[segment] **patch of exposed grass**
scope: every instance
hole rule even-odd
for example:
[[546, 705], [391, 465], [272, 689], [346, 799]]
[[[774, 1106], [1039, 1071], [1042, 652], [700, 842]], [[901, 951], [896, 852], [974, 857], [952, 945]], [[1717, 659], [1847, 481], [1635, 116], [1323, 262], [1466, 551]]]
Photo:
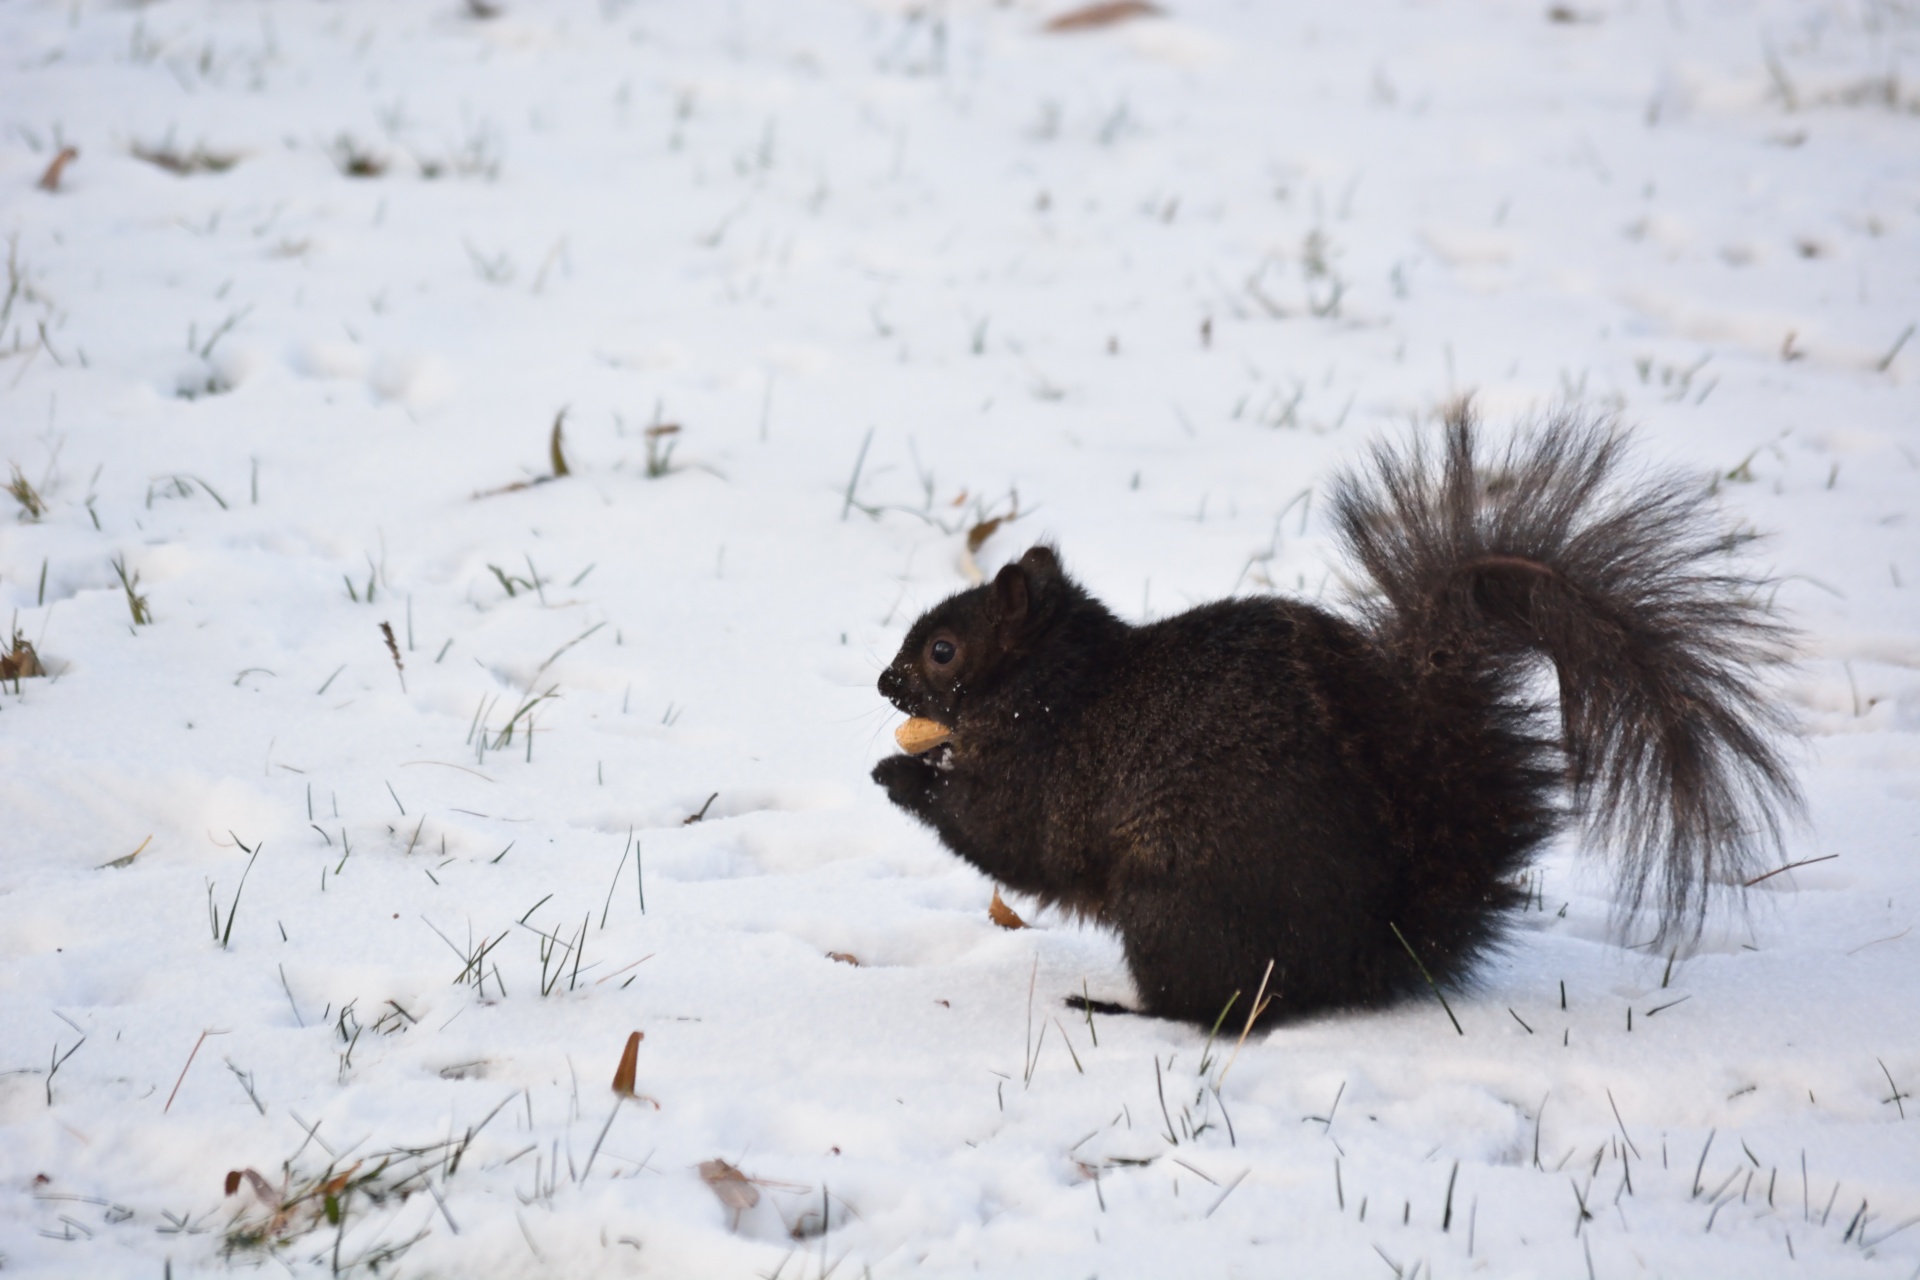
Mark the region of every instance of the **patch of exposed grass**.
[[37, 521], [46, 514], [47, 507], [44, 499], [34, 486], [26, 477], [18, 465], [14, 462], [11, 466], [11, 477], [5, 487], [7, 492], [20, 506], [22, 520]]
[[46, 673], [33, 644], [24, 637], [23, 633], [16, 629], [13, 633], [10, 649], [0, 655], [0, 683], [13, 681], [17, 693], [20, 680], [24, 678], [43, 677]]
[[192, 149], [183, 149], [177, 146], [170, 135], [157, 144], [151, 145], [135, 143], [130, 152], [136, 158], [181, 177], [212, 173], [223, 173], [238, 163], [242, 157], [238, 152], [218, 152], [209, 150], [204, 143], [197, 143]]
[[129, 572], [123, 555], [112, 560], [112, 566], [127, 598], [128, 606], [135, 626], [151, 624], [152, 618], [147, 598], [138, 591], [140, 576], [138, 571]]

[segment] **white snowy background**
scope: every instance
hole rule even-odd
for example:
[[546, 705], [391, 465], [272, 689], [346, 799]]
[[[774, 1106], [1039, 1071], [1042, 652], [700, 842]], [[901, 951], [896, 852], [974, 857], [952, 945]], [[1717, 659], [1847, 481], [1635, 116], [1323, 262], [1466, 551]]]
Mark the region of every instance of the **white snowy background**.
[[[47, 666], [0, 694], [0, 1261], [5, 1275], [820, 1276], [1915, 1276], [1920, 1264], [1920, 305], [1920, 7], [1911, 0], [1173, 1], [1168, 15], [1056, 34], [1051, 2], [11, 0], [0, 8], [0, 450], [17, 496], [0, 498], [0, 614]], [[1571, 403], [1636, 424], [1646, 456], [1715, 483], [1728, 520], [1756, 528], [1804, 657], [1787, 679], [1810, 810], [1778, 874], [1677, 959], [1608, 931], [1604, 881], [1557, 849], [1509, 951], [1451, 1004], [1319, 1019], [1250, 1037], [1064, 1008], [1067, 993], [1131, 997], [1116, 943], [1013, 899], [1035, 928], [996, 928], [988, 884], [888, 806], [866, 777], [897, 720], [871, 685], [915, 613], [1043, 537], [1123, 616], [1153, 618], [1229, 593], [1343, 594], [1314, 494], [1336, 469], [1470, 390], [1494, 425]], [[629, 1032], [641, 1031], [634, 1101], [611, 1086]], [[968, 530], [1016, 513], [968, 559]]]

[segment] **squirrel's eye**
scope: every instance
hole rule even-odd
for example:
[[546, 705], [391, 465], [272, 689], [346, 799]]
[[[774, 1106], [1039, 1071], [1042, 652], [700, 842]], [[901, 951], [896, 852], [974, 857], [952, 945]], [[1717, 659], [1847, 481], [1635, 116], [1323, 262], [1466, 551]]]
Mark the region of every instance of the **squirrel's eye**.
[[929, 655], [935, 664], [943, 666], [950, 664], [956, 656], [956, 646], [949, 640], [942, 638], [934, 641], [929, 647]]

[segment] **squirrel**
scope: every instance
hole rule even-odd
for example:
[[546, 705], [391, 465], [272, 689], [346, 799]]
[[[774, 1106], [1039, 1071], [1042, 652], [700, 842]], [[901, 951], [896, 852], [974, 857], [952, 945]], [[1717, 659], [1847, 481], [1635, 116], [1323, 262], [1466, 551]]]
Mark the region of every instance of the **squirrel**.
[[[931, 751], [884, 757], [871, 774], [895, 803], [993, 880], [1117, 931], [1143, 1013], [1215, 1026], [1233, 999], [1260, 984], [1262, 1021], [1368, 1007], [1467, 982], [1528, 897], [1518, 881], [1546, 842], [1571, 823], [1613, 869], [1615, 924], [1651, 913], [1662, 941], [1697, 939], [1714, 884], [1743, 884], [1801, 805], [1782, 747], [1791, 722], [1766, 689], [1767, 673], [1790, 658], [1791, 636], [1735, 554], [1753, 535], [1722, 528], [1705, 487], [1684, 476], [1623, 475], [1630, 438], [1610, 421], [1563, 411], [1486, 457], [1470, 405], [1448, 411], [1442, 445], [1375, 446], [1368, 466], [1333, 483], [1330, 521], [1364, 581], [1348, 614], [1277, 596], [1228, 598], [1137, 627], [1119, 619], [1063, 570], [1055, 548], [1037, 544], [986, 584], [953, 595], [917, 619], [877, 686], [897, 709], [950, 730]], [[1541, 696], [1541, 657], [1557, 676], [1558, 706]]]

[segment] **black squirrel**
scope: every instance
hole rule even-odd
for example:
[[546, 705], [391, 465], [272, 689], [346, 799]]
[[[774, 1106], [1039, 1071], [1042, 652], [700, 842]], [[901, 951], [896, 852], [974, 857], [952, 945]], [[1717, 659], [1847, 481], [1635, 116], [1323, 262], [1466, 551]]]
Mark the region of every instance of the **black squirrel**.
[[[1623, 476], [1627, 437], [1608, 422], [1563, 412], [1487, 459], [1466, 404], [1449, 412], [1442, 446], [1376, 447], [1369, 468], [1332, 486], [1331, 523], [1367, 582], [1350, 616], [1280, 597], [1228, 598], [1140, 627], [1121, 621], [1064, 572], [1054, 549], [1038, 544], [983, 585], [949, 597], [915, 622], [878, 688], [901, 711], [948, 726], [952, 736], [923, 755], [889, 755], [872, 772], [894, 802], [994, 880], [1117, 930], [1145, 1013], [1213, 1024], [1236, 992], [1249, 998], [1269, 969], [1270, 1019], [1378, 1004], [1467, 979], [1526, 896], [1518, 881], [1545, 842], [1571, 820], [1614, 867], [1619, 916], [1652, 915], [1663, 940], [1697, 934], [1714, 884], [1742, 884], [1800, 804], [1780, 743], [1788, 719], [1764, 690], [1766, 669], [1787, 659], [1791, 638], [1734, 554], [1751, 536], [1721, 527], [1705, 486], [1685, 477]], [[1558, 714], [1536, 679], [1543, 656], [1558, 678]]]

